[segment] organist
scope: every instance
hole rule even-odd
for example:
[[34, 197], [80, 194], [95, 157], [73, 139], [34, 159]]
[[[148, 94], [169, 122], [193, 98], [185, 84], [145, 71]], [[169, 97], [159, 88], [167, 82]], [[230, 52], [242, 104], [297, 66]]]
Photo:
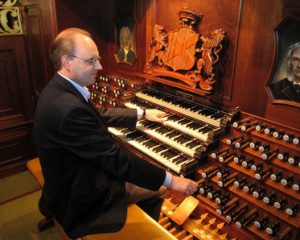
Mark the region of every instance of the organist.
[[39, 156], [45, 180], [41, 201], [49, 213], [53, 214], [69, 236], [74, 239], [89, 234], [118, 231], [124, 224], [128, 202], [136, 202], [152, 216], [157, 219], [159, 214], [166, 187], [188, 194], [193, 194], [197, 189], [197, 183], [189, 179], [177, 177], [144, 161], [139, 160], [120, 147], [111, 136], [107, 130], [107, 126], [115, 126], [134, 127], [137, 121], [143, 117], [148, 120], [161, 123], [166, 113], [153, 109], [139, 112], [133, 109], [102, 109], [98, 110], [88, 103], [89, 93], [86, 87], [94, 83], [98, 70], [102, 69], [99, 52], [95, 43], [88, 32], [74, 27], [63, 31], [57, 36], [51, 47], [51, 57], [58, 71], [42, 92], [37, 107], [34, 124], [34, 132]]

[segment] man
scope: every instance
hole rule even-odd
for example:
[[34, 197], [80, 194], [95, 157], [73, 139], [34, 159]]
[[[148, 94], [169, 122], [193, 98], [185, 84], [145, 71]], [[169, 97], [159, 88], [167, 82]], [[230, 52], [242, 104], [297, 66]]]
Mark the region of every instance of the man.
[[289, 100], [293, 101], [300, 102], [300, 42], [297, 42], [289, 47], [287, 55], [288, 57], [288, 61], [287, 78], [284, 79], [276, 82], [270, 85], [273, 94], [275, 99], [280, 99]]
[[[41, 198], [48, 208], [71, 238], [77, 238], [88, 234], [119, 231], [125, 222], [128, 203], [137, 202], [143, 206], [149, 200], [151, 205], [164, 193], [162, 185], [187, 194], [193, 194], [197, 189], [197, 183], [189, 179], [174, 176], [144, 161], [134, 157], [116, 143], [107, 130], [107, 126], [118, 126], [135, 127], [136, 122], [143, 116], [150, 121], [163, 122], [164, 112], [153, 109], [147, 109], [143, 114], [134, 109], [103, 109], [97, 110], [88, 103], [89, 93], [86, 87], [94, 83], [98, 70], [102, 70], [99, 53], [96, 45], [88, 32], [74, 27], [63, 31], [57, 36], [51, 47], [51, 58], [58, 70], [56, 74], [43, 91], [38, 102], [34, 123], [34, 134], [37, 148], [45, 180]], [[144, 207], [151, 210], [152, 205]]]

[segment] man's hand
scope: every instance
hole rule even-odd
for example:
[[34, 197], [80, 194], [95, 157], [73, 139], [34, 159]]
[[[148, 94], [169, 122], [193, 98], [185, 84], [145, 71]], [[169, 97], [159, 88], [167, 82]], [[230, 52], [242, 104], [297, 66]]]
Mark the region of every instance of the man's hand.
[[198, 184], [194, 181], [186, 178], [175, 176], [173, 174], [171, 183], [169, 187], [169, 188], [174, 190], [177, 191], [184, 193], [188, 195], [192, 195], [194, 193], [198, 190]]
[[166, 122], [166, 118], [165, 118], [168, 114], [160, 110], [156, 109], [145, 109], [145, 118], [148, 120], [153, 122], [164, 123], [165, 120]]

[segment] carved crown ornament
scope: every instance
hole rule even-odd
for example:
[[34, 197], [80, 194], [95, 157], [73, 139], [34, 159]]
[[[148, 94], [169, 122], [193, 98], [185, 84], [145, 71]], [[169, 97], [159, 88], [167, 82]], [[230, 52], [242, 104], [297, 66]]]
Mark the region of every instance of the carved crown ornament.
[[18, 0], [8, 0], [4, 1], [0, 1], [0, 36], [9, 35], [15, 35], [22, 34], [22, 29], [20, 13], [19, 8], [14, 6], [18, 3]]
[[197, 30], [198, 26], [204, 16], [186, 8], [178, 11], [181, 27], [167, 32], [163, 26], [156, 24], [154, 25], [153, 34], [150, 44], [150, 55], [145, 68], [145, 72], [155, 77], [166, 79], [168, 81], [179, 82], [198, 90], [199, 93], [203, 95], [209, 95], [213, 93], [215, 82], [217, 81], [215, 71], [216, 64], [219, 60], [219, 54], [222, 49], [222, 43], [225, 37], [225, 32], [221, 29], [215, 29], [207, 36], [198, 33]]

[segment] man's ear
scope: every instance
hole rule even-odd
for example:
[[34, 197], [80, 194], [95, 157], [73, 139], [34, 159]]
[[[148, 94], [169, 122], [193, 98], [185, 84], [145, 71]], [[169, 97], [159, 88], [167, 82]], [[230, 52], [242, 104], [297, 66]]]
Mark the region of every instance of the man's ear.
[[61, 58], [61, 64], [62, 68], [69, 69], [69, 65], [70, 59], [67, 55], [63, 55]]

